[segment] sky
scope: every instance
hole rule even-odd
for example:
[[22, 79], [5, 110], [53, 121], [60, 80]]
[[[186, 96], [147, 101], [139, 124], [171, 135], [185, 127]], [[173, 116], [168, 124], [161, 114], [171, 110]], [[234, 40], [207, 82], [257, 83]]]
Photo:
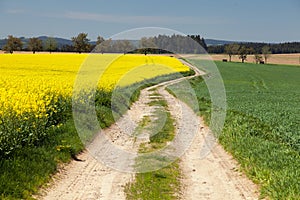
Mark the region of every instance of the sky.
[[108, 38], [121, 32], [136, 28], [149, 27], [158, 27], [171, 29], [186, 34], [198, 34], [205, 38], [241, 41], [266, 42], [277, 42], [300, 41], [300, 0], [187, 0], [183, 1], [165, 0], [85, 0], [0, 0], [0, 38], [5, 38], [9, 35], [29, 37], [43, 36], [60, 37], [69, 39], [81, 32], [88, 33], [88, 38], [95, 41], [98, 35]]

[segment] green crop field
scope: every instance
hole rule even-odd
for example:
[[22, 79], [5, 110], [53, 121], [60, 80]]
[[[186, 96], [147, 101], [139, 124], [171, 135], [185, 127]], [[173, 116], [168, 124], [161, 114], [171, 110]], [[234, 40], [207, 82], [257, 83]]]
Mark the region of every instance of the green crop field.
[[[227, 100], [227, 114], [224, 128], [219, 140], [222, 145], [240, 162], [241, 167], [252, 180], [260, 186], [262, 197], [268, 196], [272, 199], [300, 199], [300, 100], [300, 67], [293, 66], [269, 65], [260, 65], [244, 63], [231, 63], [215, 62], [222, 76], [226, 90]], [[210, 107], [210, 100], [209, 93], [202, 78], [191, 79], [191, 84], [195, 90], [199, 100], [200, 114], [204, 115], [204, 119], [209, 125]], [[205, 61], [193, 60], [192, 62], [199, 68], [209, 73], [210, 69], [207, 66]], [[179, 84], [171, 87], [178, 90], [184, 89]]]

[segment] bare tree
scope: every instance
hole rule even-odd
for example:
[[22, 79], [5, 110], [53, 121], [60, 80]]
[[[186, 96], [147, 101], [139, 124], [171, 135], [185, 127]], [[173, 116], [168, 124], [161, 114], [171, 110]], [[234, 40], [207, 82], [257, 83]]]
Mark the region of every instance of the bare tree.
[[265, 61], [265, 63], [267, 63], [267, 59], [269, 58], [271, 54], [270, 47], [266, 45], [266, 47], [265, 45], [262, 49], [262, 53]]
[[13, 51], [20, 51], [22, 48], [23, 44], [20, 38], [13, 37], [12, 35], [9, 35], [7, 39], [7, 42], [3, 48], [4, 51], [7, 51], [11, 53], [12, 55]]

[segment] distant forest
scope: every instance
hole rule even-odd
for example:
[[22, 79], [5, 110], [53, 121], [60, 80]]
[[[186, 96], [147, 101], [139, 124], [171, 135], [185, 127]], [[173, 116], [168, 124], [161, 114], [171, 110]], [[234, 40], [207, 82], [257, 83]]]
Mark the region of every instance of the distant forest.
[[239, 50], [247, 50], [247, 54], [263, 54], [263, 49], [267, 47], [271, 53], [275, 54], [290, 53], [300, 53], [300, 42], [274, 43], [235, 42], [230, 41], [230, 42], [223, 41], [225, 44], [217, 45], [207, 45], [205, 39], [199, 35], [190, 35], [186, 36], [178, 35], [160, 35], [153, 37], [145, 37], [138, 40], [115, 40], [109, 39], [105, 40], [102, 36], [98, 36], [97, 41], [89, 41], [87, 33], [79, 33], [78, 35], [73, 37], [69, 40], [67, 39], [47, 37], [46, 36], [29, 38], [16, 38], [11, 35], [7, 38], [0, 41], [0, 49], [10, 53], [17, 51], [31, 51], [34, 53], [39, 51], [60, 52], [76, 52], [80, 53], [84, 52], [105, 53], [144, 53], [146, 54], [151, 53], [155, 54], [172, 53], [202, 54], [203, 53], [227, 54], [232, 45], [239, 46]]
[[[294, 53], [300, 53], [300, 42], [293, 42], [269, 44], [267, 43], [259, 43], [250, 42], [246, 43], [235, 43], [241, 46], [243, 46], [248, 49], [251, 49], [251, 54], [256, 54], [254, 53], [261, 54], [262, 52], [263, 47], [268, 46], [272, 54]], [[226, 47], [231, 44], [227, 44], [223, 45], [209, 46], [207, 50], [208, 52], [209, 53], [222, 54], [226, 53]]]

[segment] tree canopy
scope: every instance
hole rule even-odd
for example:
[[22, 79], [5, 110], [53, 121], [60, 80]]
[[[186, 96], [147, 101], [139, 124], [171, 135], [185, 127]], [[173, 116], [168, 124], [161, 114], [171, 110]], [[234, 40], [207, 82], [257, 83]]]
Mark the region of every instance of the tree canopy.
[[247, 47], [242, 46], [239, 51], [239, 57], [241, 60], [243, 64], [244, 62], [247, 58], [247, 56], [249, 53], [249, 49], [245, 48]]
[[267, 59], [269, 58], [271, 53], [272, 53], [269, 46], [265, 45], [267, 46], [265, 46], [262, 48], [262, 52], [265, 62], [266, 63], [267, 63]]
[[50, 53], [57, 50], [57, 42], [54, 38], [50, 37], [48, 37], [45, 41], [44, 48], [45, 50], [50, 52]]
[[13, 51], [18, 51], [22, 50], [23, 44], [20, 38], [17, 38], [11, 35], [9, 35], [7, 39], [7, 42], [3, 48], [4, 51], [7, 51], [11, 53], [12, 55]]
[[76, 37], [72, 37], [73, 47], [74, 45], [74, 50], [79, 53], [85, 52], [89, 52], [91, 50], [91, 46], [89, 42], [90, 41], [87, 37], [88, 34], [86, 33], [79, 33]]
[[236, 44], [229, 44], [225, 46], [225, 53], [227, 53], [229, 57], [229, 61], [231, 62], [232, 55], [234, 55], [238, 54], [240, 47], [240, 45]]
[[41, 51], [43, 49], [43, 45], [41, 40], [37, 38], [33, 37], [34, 38], [30, 38], [28, 42], [28, 49], [33, 52], [33, 54], [37, 51]]
[[[276, 43], [270, 44], [266, 43], [246, 42], [242, 42], [244, 43], [234, 43], [241, 46], [245, 46], [247, 48], [253, 48], [254, 52], [260, 54], [262, 54], [262, 48], [269, 45], [270, 51], [272, 54], [291, 53], [300, 53], [300, 42], [292, 42], [280, 43]], [[228, 44], [224, 44], [226, 45], [213, 45], [208, 47], [208, 53], [213, 53], [222, 54], [226, 53], [225, 49]]]

